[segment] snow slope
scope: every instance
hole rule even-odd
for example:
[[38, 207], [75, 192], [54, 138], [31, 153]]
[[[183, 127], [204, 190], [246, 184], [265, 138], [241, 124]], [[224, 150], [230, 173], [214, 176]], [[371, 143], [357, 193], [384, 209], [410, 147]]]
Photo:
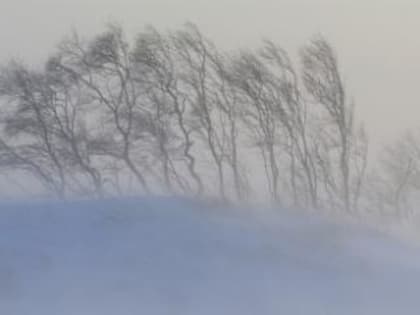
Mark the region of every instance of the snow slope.
[[0, 315], [132, 315], [136, 314], [155, 315], [198, 315], [333, 314], [382, 314], [420, 314], [420, 255], [418, 250], [395, 239], [360, 227], [335, 224], [311, 217], [294, 215], [283, 211], [275, 213], [260, 211], [256, 213], [238, 209], [222, 209], [206, 207], [188, 201], [171, 198], [144, 198], [119, 200], [75, 202], [0, 203]]

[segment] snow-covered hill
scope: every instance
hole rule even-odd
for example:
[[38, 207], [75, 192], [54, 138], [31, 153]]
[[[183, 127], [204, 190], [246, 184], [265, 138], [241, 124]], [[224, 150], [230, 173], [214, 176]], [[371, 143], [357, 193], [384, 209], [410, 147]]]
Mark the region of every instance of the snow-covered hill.
[[293, 215], [287, 212], [251, 211], [205, 207], [199, 204], [173, 198], [146, 198], [120, 200], [73, 202], [0, 203], [0, 314], [11, 315], [166, 315], [229, 315], [360, 314], [420, 314], [420, 251], [395, 239], [360, 227], [334, 224], [312, 217]]

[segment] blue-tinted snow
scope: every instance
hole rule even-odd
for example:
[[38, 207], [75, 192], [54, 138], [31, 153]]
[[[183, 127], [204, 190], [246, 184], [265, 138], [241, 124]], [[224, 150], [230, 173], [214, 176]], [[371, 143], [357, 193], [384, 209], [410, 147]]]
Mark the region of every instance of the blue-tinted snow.
[[132, 315], [137, 314], [158, 315], [227, 315], [359, 314], [420, 314], [420, 255], [417, 249], [393, 238], [361, 227], [331, 223], [312, 217], [281, 212], [210, 208], [190, 201], [173, 198], [144, 198], [120, 200], [68, 202], [40, 202], [0, 203], [0, 315]]

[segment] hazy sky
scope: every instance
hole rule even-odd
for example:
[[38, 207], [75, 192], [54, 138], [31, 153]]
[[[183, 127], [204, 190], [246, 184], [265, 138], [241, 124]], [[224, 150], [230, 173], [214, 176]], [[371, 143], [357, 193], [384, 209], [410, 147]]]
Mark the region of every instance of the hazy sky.
[[2, 41], [0, 52], [0, 63], [14, 56], [33, 62], [39, 62], [49, 54], [56, 43], [73, 28], [86, 35], [100, 31], [107, 21], [119, 21], [130, 34], [150, 23], [160, 29], [180, 27], [187, 20], [196, 23], [202, 31], [222, 47], [231, 48], [256, 45], [261, 38], [266, 37], [275, 41], [293, 53], [314, 34], [321, 33], [327, 37], [338, 51], [347, 86], [375, 141], [393, 136], [406, 127], [420, 125], [419, 75], [420, 71], [420, 37], [417, 33], [420, 28], [420, 2], [411, 0], [226, 0], [40, 0], [0, 0], [0, 37]]

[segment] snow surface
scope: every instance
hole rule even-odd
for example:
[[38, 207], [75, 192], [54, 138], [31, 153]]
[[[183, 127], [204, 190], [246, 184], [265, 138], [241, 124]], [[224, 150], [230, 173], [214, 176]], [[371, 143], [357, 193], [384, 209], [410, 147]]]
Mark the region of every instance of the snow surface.
[[145, 198], [138, 199], [74, 202], [40, 202], [0, 203], [0, 315], [132, 315], [136, 314], [155, 315], [203, 315], [328, 314], [420, 314], [420, 255], [418, 249], [385, 235], [361, 227], [332, 223], [313, 217], [292, 214], [284, 211], [253, 213], [247, 210], [211, 208], [189, 201], [172, 198]]

